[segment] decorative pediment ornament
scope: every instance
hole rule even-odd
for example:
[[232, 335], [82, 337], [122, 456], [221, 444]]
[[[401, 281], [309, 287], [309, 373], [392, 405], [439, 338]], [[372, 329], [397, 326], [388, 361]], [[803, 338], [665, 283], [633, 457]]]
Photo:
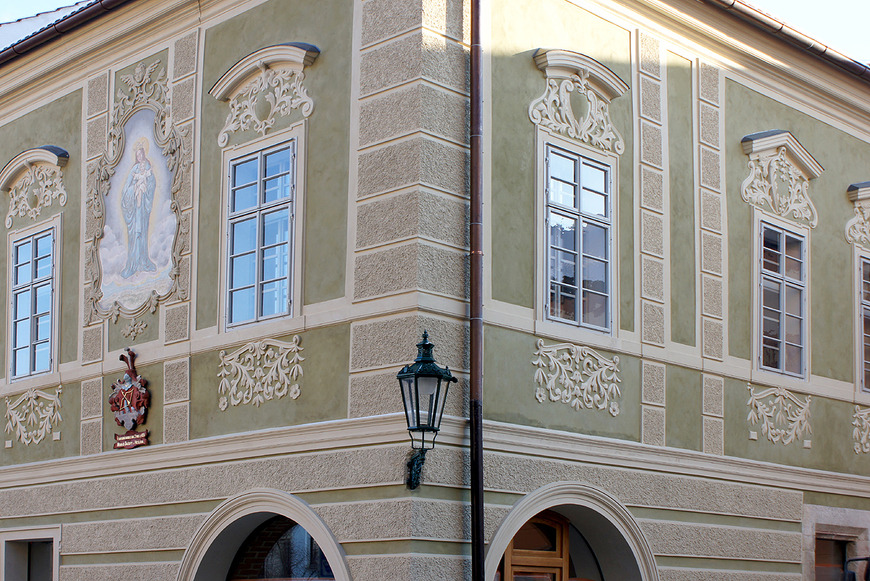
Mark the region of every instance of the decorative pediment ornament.
[[300, 336], [296, 335], [290, 343], [267, 339], [257, 342], [252, 342], [229, 354], [222, 350], [220, 354], [219, 387], [219, 408], [224, 412], [230, 405], [251, 404], [258, 407], [267, 401], [281, 398], [287, 395], [294, 400], [302, 393], [297, 381], [303, 376]]
[[319, 48], [303, 43], [290, 43], [265, 48], [249, 55], [237, 63], [218, 80], [209, 92], [212, 96], [221, 101], [228, 101], [230, 110], [217, 140], [221, 147], [226, 146], [232, 133], [251, 129], [264, 136], [274, 125], [277, 117], [290, 115], [293, 110], [299, 109], [303, 117], [309, 117], [313, 111], [314, 104], [303, 84], [305, 67], [310, 66], [320, 53]]
[[781, 443], [787, 445], [794, 441], [812, 433], [810, 422], [810, 406], [811, 396], [799, 397], [782, 387], [776, 387], [756, 391], [754, 385], [748, 384], [747, 388], [750, 394], [747, 404], [750, 409], [747, 419], [753, 426], [761, 422], [761, 432], [771, 443]]
[[140, 63], [131, 74], [121, 75], [110, 124], [106, 150], [92, 171], [93, 186], [86, 194], [87, 219], [96, 223], [95, 234], [85, 239], [85, 326], [105, 317], [116, 323], [119, 316], [132, 319], [147, 312], [154, 313], [159, 304], [171, 298], [186, 299], [188, 290], [179, 268], [184, 242], [179, 233], [182, 226], [181, 211], [176, 199], [192, 157], [184, 143], [188, 131], [177, 128], [171, 119], [171, 100], [164, 64], [158, 59], [148, 64]]
[[[62, 420], [60, 412], [61, 402], [62, 386], [59, 385], [53, 394], [42, 390], [32, 389], [28, 390], [13, 401], [6, 397], [6, 434], [13, 434], [17, 440], [26, 445], [37, 444], [47, 437]], [[58, 436], [60, 432], [55, 432]]]
[[538, 339], [534, 358], [531, 363], [536, 367], [535, 382], [538, 386], [534, 395], [540, 404], [546, 401], [560, 402], [570, 406], [577, 410], [586, 409], [605, 410], [615, 417], [620, 411], [618, 399], [621, 398], [619, 370], [619, 357], [606, 358], [590, 348], [567, 343], [545, 345], [543, 340]]
[[[535, 63], [546, 76], [546, 89], [542, 95], [529, 106], [529, 117], [533, 123], [552, 132], [560, 134], [605, 151], [621, 154], [625, 151], [623, 139], [610, 118], [609, 103], [627, 91], [630, 87], [608, 68], [590, 57], [570, 51], [551, 49], [538, 49], [534, 56]], [[581, 105], [582, 111], [575, 112], [572, 106], [572, 96], [575, 102]]]
[[846, 225], [845, 230], [845, 239], [851, 244], [856, 244], [864, 247], [870, 249], [870, 181], [850, 185], [847, 191], [849, 197], [854, 205], [855, 217], [850, 220]]
[[853, 428], [854, 450], [857, 455], [870, 453], [870, 408], [866, 408], [856, 405], [854, 411], [852, 424]]
[[812, 227], [817, 226], [818, 216], [808, 192], [809, 180], [817, 178], [822, 173], [823, 168], [789, 131], [781, 130], [772, 130], [745, 136], [741, 141], [744, 151], [749, 157], [749, 175], [742, 184], [741, 193], [743, 199], [749, 203], [783, 218], [805, 223]]
[[0, 191], [10, 195], [9, 209], [5, 221], [6, 228], [11, 228], [15, 216], [26, 217], [36, 221], [43, 208], [49, 207], [55, 199], [63, 207], [67, 202], [67, 193], [64, 186], [62, 169], [70, 158], [68, 152], [59, 147], [48, 145], [22, 152], [9, 162], [0, 172]]

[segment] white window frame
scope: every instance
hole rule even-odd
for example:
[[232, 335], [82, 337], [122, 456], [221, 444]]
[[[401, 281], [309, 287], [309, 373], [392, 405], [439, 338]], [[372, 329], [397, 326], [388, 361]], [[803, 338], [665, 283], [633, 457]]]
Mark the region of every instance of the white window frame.
[[[810, 287], [810, 238], [808, 229], [773, 217], [756, 210], [755, 220], [753, 276], [754, 289], [753, 298], [754, 325], [753, 350], [754, 368], [763, 373], [770, 373], [772, 377], [786, 377], [802, 380], [809, 378], [811, 374], [810, 366], [811, 356], [809, 299]], [[802, 251], [803, 274], [802, 286], [794, 284], [794, 279], [788, 279], [789, 286], [801, 288], [801, 373], [796, 373], [785, 370], [784, 348], [782, 349], [779, 368], [763, 365], [764, 318], [763, 293], [764, 280], [777, 280], [786, 285], [784, 274], [778, 277], [766, 274], [763, 269], [763, 234], [766, 227], [802, 240]], [[780, 322], [780, 343], [785, 345], [785, 315], [781, 311]], [[780, 304], [784, 301], [785, 293], [781, 292]]]
[[[62, 250], [61, 227], [61, 215], [52, 218], [30, 227], [10, 232], [7, 236], [7, 309], [8, 307], [6, 342], [8, 346], [6, 371], [10, 382], [19, 382], [34, 378], [41, 378], [57, 370], [57, 343], [59, 319], [58, 307], [59, 303], [58, 299]], [[14, 351], [15, 293], [19, 288], [14, 287], [14, 258], [15, 246], [28, 238], [34, 239], [49, 231], [52, 233], [52, 263], [51, 274], [45, 279], [50, 280], [51, 290], [49, 356], [49, 365], [46, 370], [33, 371], [32, 353], [28, 372], [24, 374], [14, 375]], [[31, 328], [31, 340], [35, 331]], [[29, 285], [34, 285], [32, 280]], [[31, 318], [33, 313], [31, 308]]]
[[[567, 330], [589, 331], [593, 342], [597, 342], [594, 337], [605, 338], [615, 336], [618, 325], [618, 285], [614, 275], [617, 271], [618, 249], [617, 241], [618, 215], [618, 157], [600, 151], [581, 146], [539, 128], [537, 141], [538, 167], [536, 204], [537, 210], [537, 255], [540, 262], [536, 266], [538, 319], [541, 323], [541, 332], [565, 336]], [[582, 249], [578, 242], [578, 269], [576, 274], [578, 279], [577, 320], [572, 320], [550, 316], [550, 241], [549, 218], [551, 206], [548, 195], [549, 181], [549, 151], [558, 150], [581, 161], [585, 160], [596, 166], [604, 167], [608, 170], [606, 206], [609, 219], [601, 221], [589, 216], [590, 221], [605, 225], [607, 229], [607, 259], [606, 274], [608, 286], [607, 294], [608, 302], [605, 327], [582, 322], [582, 263]], [[576, 210], [575, 215], [582, 220], [585, 215]]]
[[5, 576], [6, 568], [9, 564], [11, 543], [22, 543], [50, 541], [52, 545], [52, 579], [55, 581], [59, 580], [60, 542], [61, 535], [60, 527], [54, 526], [36, 527], [25, 529], [13, 529], [0, 531], [0, 578]]
[[870, 291], [865, 298], [864, 291], [863, 278], [865, 266], [870, 272], [870, 254], [856, 250], [855, 255], [856, 272], [855, 281], [855, 294], [856, 298], [855, 307], [855, 343], [856, 347], [855, 368], [857, 392], [864, 395], [870, 394], [870, 384], [866, 380], [867, 374], [870, 370], [870, 359], [866, 355], [865, 342], [870, 348], [870, 334], [865, 336], [865, 319], [870, 325]]
[[[266, 326], [265, 333], [271, 324], [290, 318], [297, 318], [301, 315], [302, 293], [301, 251], [302, 247], [302, 219], [299, 211], [304, 207], [305, 155], [305, 122], [300, 122], [287, 129], [275, 133], [265, 138], [224, 149], [222, 163], [221, 264], [222, 271], [220, 283], [221, 296], [220, 307], [224, 331], [243, 329], [253, 326]], [[288, 144], [295, 149], [291, 171], [294, 177], [292, 185], [293, 193], [289, 202], [264, 205], [258, 201], [257, 209], [251, 212], [260, 215], [263, 211], [285, 207], [289, 208], [290, 218], [288, 237], [288, 312], [261, 317], [259, 308], [261, 299], [257, 298], [254, 319], [236, 322], [230, 322], [230, 292], [231, 260], [230, 247], [231, 223], [242, 214], [231, 213], [232, 169], [234, 165], [245, 158], [251, 158], [280, 149]], [[258, 258], [256, 279], [257, 289], [262, 282], [261, 264]], [[259, 227], [257, 249], [258, 257], [261, 250]]]

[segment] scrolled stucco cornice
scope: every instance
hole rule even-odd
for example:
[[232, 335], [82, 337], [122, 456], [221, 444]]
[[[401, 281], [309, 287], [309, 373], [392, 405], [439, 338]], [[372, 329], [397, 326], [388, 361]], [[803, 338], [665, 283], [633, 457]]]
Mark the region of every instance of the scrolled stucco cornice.
[[607, 67], [589, 56], [571, 51], [556, 49], [538, 49], [533, 57], [538, 68], [549, 78], [569, 78], [583, 71], [589, 72], [588, 81], [592, 89], [609, 102], [625, 93], [630, 88], [626, 83]]
[[304, 43], [288, 43], [264, 48], [250, 54], [239, 61], [224, 74], [209, 91], [210, 95], [221, 101], [228, 101], [252, 77], [260, 73], [263, 68], [285, 68], [301, 72], [313, 63], [320, 54], [320, 50], [315, 46]]

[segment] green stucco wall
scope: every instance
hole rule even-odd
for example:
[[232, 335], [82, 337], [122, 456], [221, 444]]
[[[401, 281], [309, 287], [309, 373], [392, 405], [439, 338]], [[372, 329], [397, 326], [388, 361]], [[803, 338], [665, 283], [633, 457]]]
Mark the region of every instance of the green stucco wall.
[[[314, 11], [304, 4], [272, 0], [205, 31], [203, 86], [206, 91], [239, 60], [261, 48], [288, 42], [302, 42], [316, 45], [324, 51], [305, 72], [305, 86], [316, 105], [309, 119], [306, 138], [307, 167], [298, 170], [306, 173], [305, 205], [299, 210], [302, 217], [305, 241], [303, 252], [303, 302], [310, 304], [343, 296], [345, 288], [349, 135], [352, 21], [353, 9], [345, 0], [323, 0]], [[196, 329], [216, 326], [219, 299], [213, 277], [221, 270], [220, 258], [221, 182], [224, 171], [217, 139], [226, 119], [229, 106], [205, 93], [202, 97], [201, 121], [202, 133], [200, 173]], [[295, 110], [291, 116], [277, 118], [272, 133], [301, 120], [301, 112]], [[246, 133], [232, 137], [230, 146], [256, 138], [256, 134]]]
[[665, 433], [667, 446], [700, 451], [702, 447], [702, 377], [699, 371], [673, 366], [668, 366], [666, 372], [666, 400], [667, 405]]
[[[492, 166], [498, 170], [492, 172], [492, 286], [494, 299], [526, 307], [534, 307], [535, 264], [543, 261], [544, 251], [535, 247], [536, 190], [540, 187], [535, 182], [535, 125], [529, 120], [528, 109], [530, 104], [545, 92], [545, 76], [535, 65], [532, 57], [538, 48], [559, 48], [588, 55], [610, 68], [626, 83], [631, 83], [630, 53], [631, 49], [629, 32], [569, 3], [553, 0], [530, 3], [517, 0], [500, 0], [493, 5], [492, 16], [493, 45], [492, 68]], [[610, 109], [612, 120], [625, 140], [625, 152], [619, 158], [618, 239], [614, 251], [619, 257], [619, 318], [622, 329], [633, 330], [634, 294], [633, 231], [633, 152], [632, 97], [630, 91], [612, 102]]]
[[669, 177], [671, 285], [671, 338], [674, 342], [692, 346], [696, 346], [696, 287], [695, 248], [696, 241], [693, 143], [692, 62], [669, 52], [667, 58], [668, 164]]

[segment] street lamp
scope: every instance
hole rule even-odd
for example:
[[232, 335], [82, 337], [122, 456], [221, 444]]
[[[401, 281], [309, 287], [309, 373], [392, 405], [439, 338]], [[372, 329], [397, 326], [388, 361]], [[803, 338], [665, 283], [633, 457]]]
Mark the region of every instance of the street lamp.
[[426, 451], [434, 447], [434, 441], [440, 427], [449, 383], [458, 381], [452, 375], [447, 367], [442, 368], [437, 365], [432, 353], [434, 346], [428, 339], [428, 333], [424, 331], [421, 342], [417, 344], [418, 354], [414, 362], [404, 367], [397, 375], [403, 400], [404, 409], [412, 446], [416, 451], [408, 463], [409, 472], [407, 484], [410, 489], [415, 489], [419, 484], [420, 476], [425, 458]]

